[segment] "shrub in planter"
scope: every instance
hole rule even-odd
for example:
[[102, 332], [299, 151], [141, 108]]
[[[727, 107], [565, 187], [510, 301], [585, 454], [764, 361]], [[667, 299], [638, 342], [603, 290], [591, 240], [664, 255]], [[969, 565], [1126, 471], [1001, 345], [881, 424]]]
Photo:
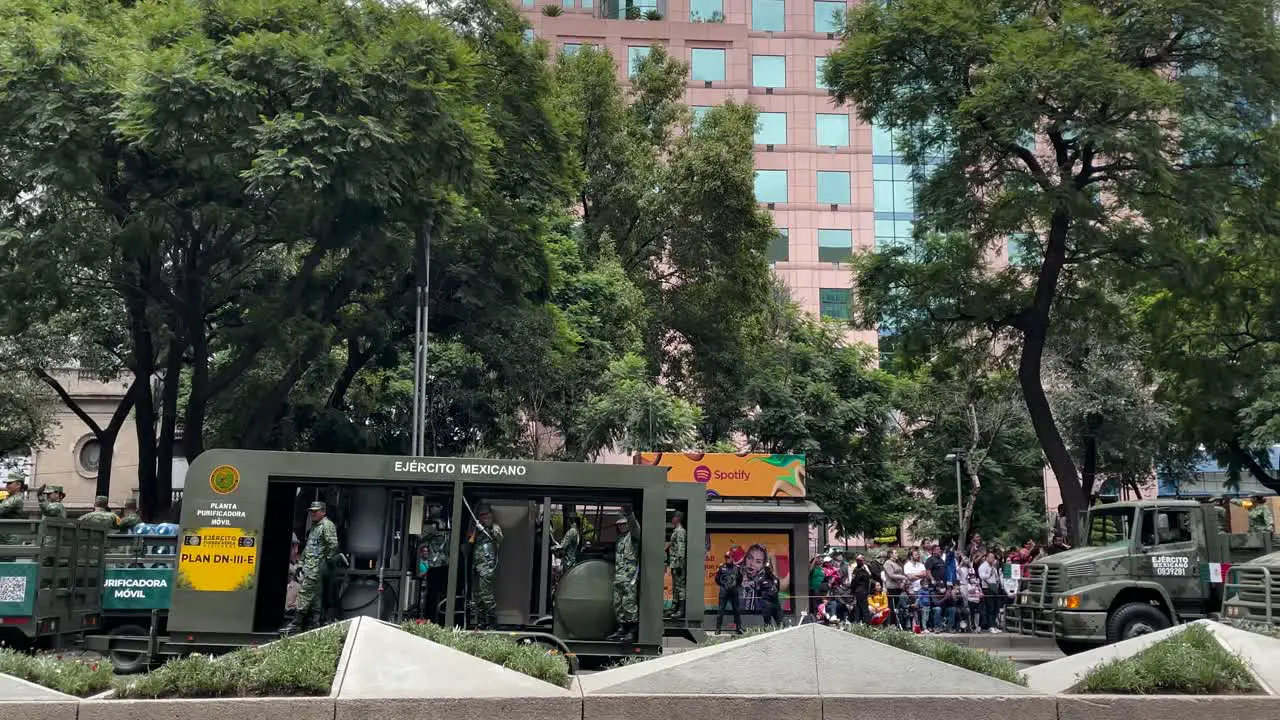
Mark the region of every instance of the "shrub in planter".
[[626, 20], [638, 20], [642, 18], [642, 12], [639, 7], [631, 6], [627, 6], [625, 13]]
[[965, 647], [940, 639], [889, 628], [878, 628], [854, 623], [846, 629], [853, 634], [952, 665], [1018, 685], [1024, 686], [1028, 683], [1012, 661], [977, 649]]
[[660, 21], [664, 19], [664, 15], [659, 10], [653, 9], [649, 9], [644, 15], [645, 19], [649, 21]]
[[569, 687], [569, 667], [566, 658], [539, 646], [518, 644], [509, 638], [498, 635], [471, 633], [424, 622], [420, 623], [403, 624], [400, 629], [415, 635], [560, 687]]
[[336, 673], [346, 634], [346, 625], [329, 627], [304, 635], [287, 638], [259, 648], [244, 648], [223, 656], [194, 655], [170, 661], [153, 672], [120, 683], [115, 694], [120, 698], [179, 698], [324, 696], [329, 693]]
[[1208, 629], [1190, 625], [1186, 630], [1153, 645], [1132, 657], [1104, 663], [1090, 671], [1077, 686], [1075, 692], [1082, 694], [1236, 695], [1261, 693], [1245, 663], [1233, 653], [1223, 647]]
[[563, 15], [563, 9], [560, 5], [552, 4], [550, 5], [545, 5], [542, 9], [542, 13], [547, 16], [554, 17]]
[[0, 673], [19, 678], [64, 694], [80, 697], [87, 697], [109, 689], [113, 682], [113, 672], [110, 662], [104, 661], [73, 659], [46, 655], [32, 656], [6, 649], [0, 649]]

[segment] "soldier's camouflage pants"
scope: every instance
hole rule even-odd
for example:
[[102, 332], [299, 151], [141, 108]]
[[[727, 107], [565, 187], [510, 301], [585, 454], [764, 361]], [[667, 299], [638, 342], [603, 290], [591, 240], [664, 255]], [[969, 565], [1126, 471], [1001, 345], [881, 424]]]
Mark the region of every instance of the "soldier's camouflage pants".
[[322, 606], [323, 584], [321, 578], [317, 576], [304, 574], [301, 580], [296, 602], [295, 621], [299, 627], [305, 628], [322, 620]]
[[638, 623], [638, 601], [636, 587], [629, 577], [626, 581], [615, 579], [613, 585], [613, 606], [616, 623]]
[[686, 579], [686, 573], [684, 568], [677, 568], [673, 567], [671, 570], [672, 578], [672, 609], [674, 613], [683, 615], [685, 611]]
[[476, 627], [485, 628], [496, 626], [496, 613], [497, 607], [495, 591], [495, 574], [481, 574], [477, 573], [474, 577], [473, 601], [475, 612], [474, 623]]

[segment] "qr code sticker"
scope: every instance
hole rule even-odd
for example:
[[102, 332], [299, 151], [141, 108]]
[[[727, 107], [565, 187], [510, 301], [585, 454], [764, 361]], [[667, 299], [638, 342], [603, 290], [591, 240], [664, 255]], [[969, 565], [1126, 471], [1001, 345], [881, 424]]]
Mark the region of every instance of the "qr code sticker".
[[0, 578], [0, 603], [20, 603], [26, 600], [27, 584], [27, 578], [24, 576], [5, 576]]

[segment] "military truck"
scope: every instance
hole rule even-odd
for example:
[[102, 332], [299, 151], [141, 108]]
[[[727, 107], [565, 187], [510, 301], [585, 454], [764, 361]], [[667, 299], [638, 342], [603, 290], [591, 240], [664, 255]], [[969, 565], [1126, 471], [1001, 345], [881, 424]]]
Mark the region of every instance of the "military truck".
[[[135, 533], [107, 535], [105, 544], [100, 627], [97, 632], [121, 637], [162, 636], [166, 630], [177, 557], [177, 536], [156, 534], [151, 530], [158, 526], [140, 525]], [[146, 668], [151, 661], [151, 653], [118, 648], [107, 652], [117, 673], [132, 673]]]
[[103, 529], [82, 526], [71, 520], [46, 518], [42, 519], [0, 520], [0, 643], [17, 648], [58, 647], [100, 627], [103, 550], [106, 534]]
[[[222, 450], [211, 450], [198, 457], [188, 470], [167, 624], [152, 622], [147, 633], [87, 637], [89, 648], [146, 663], [195, 652], [216, 653], [275, 640], [284, 624], [292, 536], [305, 537], [307, 508], [314, 501], [324, 502], [336, 526], [345, 563], [324, 592], [331, 600], [329, 621], [365, 615], [395, 622], [419, 618], [470, 630], [470, 562], [465, 548], [480, 505], [488, 506], [505, 536], [500, 548], [496, 590], [498, 631], [519, 641], [544, 645], [572, 657], [617, 657], [660, 653], [666, 633], [699, 633], [704, 609], [695, 601], [675, 620], [663, 621], [666, 527], [671, 511], [682, 510], [689, 533], [687, 567], [702, 567], [704, 549], [705, 495], [697, 485], [668, 483], [662, 467], [457, 458], [430, 458]], [[640, 542], [639, 627], [635, 640], [610, 640], [613, 629], [611, 535], [614, 517], [634, 513]], [[551, 517], [572, 507], [578, 513], [596, 513], [597, 543], [553, 588], [551, 582]], [[423, 604], [417, 553], [425, 518], [434, 505], [449, 536], [443, 602]], [[688, 598], [702, 598], [703, 574], [689, 573]]]
[[1072, 654], [1217, 613], [1222, 608], [1224, 572], [1230, 565], [1247, 562], [1272, 551], [1272, 538], [1265, 534], [1227, 534], [1219, 531], [1214, 507], [1193, 501], [1148, 500], [1097, 505], [1086, 514], [1082, 529], [1082, 546], [1042, 559], [1028, 566], [1026, 583], [1006, 612], [1005, 627], [1010, 632], [1053, 639], [1064, 653]]
[[1275, 552], [1230, 568], [1224, 590], [1225, 599], [1222, 616], [1229, 622], [1245, 625], [1264, 624], [1280, 627], [1280, 552]]

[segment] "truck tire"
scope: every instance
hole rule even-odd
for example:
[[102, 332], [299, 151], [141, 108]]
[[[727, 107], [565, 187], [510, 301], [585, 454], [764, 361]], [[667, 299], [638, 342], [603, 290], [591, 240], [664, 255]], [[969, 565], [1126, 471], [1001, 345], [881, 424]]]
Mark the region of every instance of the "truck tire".
[[1064, 655], [1069, 656], [1089, 651], [1098, 647], [1096, 644], [1058, 639], [1055, 642], [1057, 647]]
[[[116, 650], [110, 652], [110, 660], [116, 674], [125, 675], [137, 673], [147, 669], [150, 663], [146, 653]], [[113, 629], [110, 634], [114, 636], [122, 636], [145, 637], [149, 635], [148, 630], [138, 625], [121, 625]]]
[[1123, 605], [1112, 614], [1107, 623], [1107, 638], [1109, 643], [1115, 643], [1168, 628], [1172, 623], [1161, 609], [1146, 602], [1137, 602]]

